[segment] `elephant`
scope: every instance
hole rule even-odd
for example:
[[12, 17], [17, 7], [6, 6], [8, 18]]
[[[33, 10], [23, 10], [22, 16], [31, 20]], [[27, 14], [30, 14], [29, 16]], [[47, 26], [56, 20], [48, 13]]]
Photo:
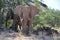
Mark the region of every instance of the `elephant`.
[[[27, 34], [32, 33], [32, 29], [33, 19], [36, 14], [38, 14], [39, 10], [38, 8], [32, 5], [28, 6], [25, 6], [19, 5], [15, 7], [13, 11], [14, 11], [14, 16], [15, 14], [13, 22], [15, 30], [17, 30], [17, 27], [19, 24], [21, 29], [21, 25], [22, 27], [22, 33], [23, 33]], [[16, 17], [17, 17], [17, 18], [16, 19]], [[17, 25], [17, 24], [18, 24], [18, 25]]]

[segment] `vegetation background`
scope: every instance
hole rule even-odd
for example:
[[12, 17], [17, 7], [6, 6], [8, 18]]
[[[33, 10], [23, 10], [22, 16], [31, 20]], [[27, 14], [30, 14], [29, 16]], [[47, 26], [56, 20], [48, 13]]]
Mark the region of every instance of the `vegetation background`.
[[44, 7], [43, 4], [41, 4], [43, 0], [38, 1], [40, 0], [0, 0], [0, 27], [6, 28], [10, 28], [12, 26], [13, 20], [8, 20], [8, 27], [5, 26], [6, 21], [4, 20], [6, 19], [5, 14], [3, 11], [5, 8], [8, 8], [13, 10], [17, 5], [24, 5], [22, 6], [28, 5], [28, 6], [32, 3], [36, 5], [36, 8], [37, 6], [40, 10], [38, 14], [34, 17], [33, 25], [33, 29], [37, 30], [38, 28], [43, 27], [47, 27], [56, 28], [60, 28], [60, 11], [58, 10], [51, 9], [47, 7]]

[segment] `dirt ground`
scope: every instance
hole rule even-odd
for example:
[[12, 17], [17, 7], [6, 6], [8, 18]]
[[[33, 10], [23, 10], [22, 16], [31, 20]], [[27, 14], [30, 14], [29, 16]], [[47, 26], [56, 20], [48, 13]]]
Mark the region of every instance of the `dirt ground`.
[[2, 30], [4, 31], [0, 31], [0, 40], [60, 40], [60, 35], [56, 35], [56, 34], [48, 36], [44, 34], [47, 34], [44, 32], [42, 36], [42, 32], [39, 32], [39, 35], [30, 34], [32, 35], [30, 36], [25, 36], [20, 34], [22, 33], [18, 33], [11, 30], [4, 30], [6, 31]]

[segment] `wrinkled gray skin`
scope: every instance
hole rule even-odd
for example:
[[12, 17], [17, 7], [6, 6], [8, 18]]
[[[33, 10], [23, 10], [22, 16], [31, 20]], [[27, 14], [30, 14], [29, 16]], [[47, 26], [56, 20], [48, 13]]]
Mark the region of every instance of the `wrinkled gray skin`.
[[16, 8], [14, 8], [14, 14], [15, 14], [13, 22], [15, 30], [17, 30], [17, 26], [20, 25], [20, 29], [22, 25], [22, 32], [27, 34], [32, 32], [32, 27], [33, 17], [40, 11], [34, 6], [33, 5], [29, 6], [25, 7], [27, 6], [22, 6], [18, 5], [20, 6], [16, 6]]

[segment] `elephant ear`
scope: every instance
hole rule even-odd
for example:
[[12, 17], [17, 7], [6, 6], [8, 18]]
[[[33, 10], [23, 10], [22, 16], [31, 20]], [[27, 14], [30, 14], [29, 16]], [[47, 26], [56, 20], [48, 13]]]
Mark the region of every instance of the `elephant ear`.
[[34, 17], [37, 13], [38, 15], [39, 9], [38, 8], [32, 5], [30, 7], [31, 16]]
[[18, 6], [17, 5], [15, 9], [14, 7], [14, 14], [18, 15], [19, 17], [21, 14], [21, 8], [24, 6], [19, 5]]

